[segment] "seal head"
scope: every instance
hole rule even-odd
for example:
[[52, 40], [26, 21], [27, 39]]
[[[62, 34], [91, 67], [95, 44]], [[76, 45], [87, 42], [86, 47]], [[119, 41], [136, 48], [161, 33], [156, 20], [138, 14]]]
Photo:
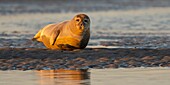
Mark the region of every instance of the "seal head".
[[79, 14], [75, 16], [70, 22], [71, 25], [75, 25], [70, 28], [72, 32], [78, 35], [80, 35], [82, 33], [83, 34], [88, 30], [90, 29], [90, 18], [85, 14]]

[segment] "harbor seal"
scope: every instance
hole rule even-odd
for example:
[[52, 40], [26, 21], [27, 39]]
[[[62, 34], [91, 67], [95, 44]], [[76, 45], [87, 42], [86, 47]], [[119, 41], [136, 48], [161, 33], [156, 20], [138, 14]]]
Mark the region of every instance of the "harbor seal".
[[79, 49], [83, 49], [87, 46], [90, 36], [90, 18], [85, 14], [77, 14], [73, 19], [59, 23], [55, 24], [50, 24], [39, 30], [37, 34], [36, 34], [32, 40], [35, 40], [43, 43], [46, 47], [50, 49], [63, 50], [70, 50]]

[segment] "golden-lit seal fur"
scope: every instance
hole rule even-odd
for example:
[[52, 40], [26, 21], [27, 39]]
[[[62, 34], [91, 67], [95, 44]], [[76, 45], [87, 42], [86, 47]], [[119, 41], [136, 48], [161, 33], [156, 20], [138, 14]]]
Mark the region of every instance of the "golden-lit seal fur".
[[68, 21], [65, 21], [60, 23], [54, 24], [50, 24], [46, 26], [40, 30], [39, 31], [34, 37], [32, 40], [36, 40], [43, 43], [46, 47], [50, 49], [65, 50], [83, 49], [87, 46], [90, 36], [90, 18], [85, 14], [78, 14], [72, 19]]

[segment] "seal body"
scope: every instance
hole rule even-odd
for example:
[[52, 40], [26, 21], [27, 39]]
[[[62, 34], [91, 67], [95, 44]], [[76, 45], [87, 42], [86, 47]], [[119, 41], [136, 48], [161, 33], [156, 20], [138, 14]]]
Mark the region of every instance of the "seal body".
[[39, 31], [34, 37], [32, 40], [36, 40], [43, 43], [46, 47], [50, 49], [65, 50], [83, 49], [87, 46], [90, 36], [90, 18], [85, 14], [78, 14], [72, 19], [68, 21], [65, 21], [60, 23], [54, 24], [50, 24], [39, 30]]

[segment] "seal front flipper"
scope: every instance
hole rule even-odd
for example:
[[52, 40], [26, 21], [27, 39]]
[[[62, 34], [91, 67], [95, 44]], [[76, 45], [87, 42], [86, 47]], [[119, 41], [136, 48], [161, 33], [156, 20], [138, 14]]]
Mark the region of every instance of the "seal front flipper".
[[60, 32], [58, 29], [57, 31], [53, 32], [50, 38], [50, 45], [54, 45]]

